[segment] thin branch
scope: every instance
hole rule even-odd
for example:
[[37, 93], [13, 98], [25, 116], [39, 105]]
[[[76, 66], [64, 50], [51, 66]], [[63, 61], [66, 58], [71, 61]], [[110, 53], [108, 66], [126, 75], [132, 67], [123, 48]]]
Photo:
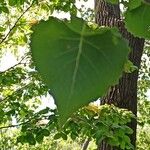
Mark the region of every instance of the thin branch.
[[33, 116], [33, 117], [29, 119], [29, 120], [15, 125], [11, 125], [0, 127], [0, 130], [3, 129], [16, 127], [26, 124], [30, 122], [34, 119], [35, 119], [36, 116]]
[[6, 40], [9, 35], [13, 30], [16, 26], [17, 24], [25, 13], [31, 8], [34, 2], [34, 0], [29, 7], [24, 11], [16, 21], [15, 23], [6, 35], [0, 42], [1, 45], [5, 40]]
[[11, 125], [0, 127], [0, 130], [3, 129], [15, 127], [17, 127], [21, 125], [25, 124], [31, 121], [32, 120], [28, 121], [18, 124], [14, 125]]
[[0, 74], [2, 74], [13, 69], [17, 66], [22, 64], [26, 64], [27, 63], [22, 63], [22, 61], [26, 58], [28, 54], [24, 56], [24, 58], [23, 56], [19, 62], [7, 69], [3, 71], [0, 71]]
[[26, 124], [34, 120], [35, 119], [36, 119], [37, 123], [39, 120], [43, 120], [40, 118], [35, 118], [37, 117], [38, 117], [38, 113], [40, 112], [38, 112], [34, 114], [33, 117], [29, 118], [30, 119], [26, 121], [18, 124], [5, 126], [0, 127], [0, 130], [3, 129], [16, 127]]

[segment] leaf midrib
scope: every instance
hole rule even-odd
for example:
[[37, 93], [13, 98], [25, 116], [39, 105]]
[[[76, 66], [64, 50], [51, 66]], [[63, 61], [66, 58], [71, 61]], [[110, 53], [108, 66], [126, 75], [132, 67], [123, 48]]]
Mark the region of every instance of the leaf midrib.
[[83, 39], [84, 35], [85, 25], [84, 23], [82, 29], [80, 36], [81, 34], [79, 45], [79, 49], [77, 54], [75, 66], [72, 79], [71, 88], [69, 98], [70, 99], [73, 93], [76, 80], [76, 78], [79, 66], [81, 54], [82, 54]]

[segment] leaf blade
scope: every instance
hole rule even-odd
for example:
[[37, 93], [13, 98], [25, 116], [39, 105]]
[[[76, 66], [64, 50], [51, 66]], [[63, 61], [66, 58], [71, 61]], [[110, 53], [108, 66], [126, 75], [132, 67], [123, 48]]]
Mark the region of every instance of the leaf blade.
[[100, 97], [104, 95], [106, 91], [111, 85], [116, 83], [124, 67], [124, 64], [126, 61], [129, 50], [127, 44], [121, 37], [115, 29], [111, 29], [107, 27], [94, 30], [87, 26], [83, 20], [78, 18], [74, 18], [71, 22], [64, 22], [52, 17], [46, 22], [42, 22], [34, 27], [31, 39], [31, 44], [32, 56], [35, 63], [44, 80], [50, 89], [50, 92], [54, 98], [57, 105], [60, 118], [60, 122], [63, 124], [68, 117], [79, 108]]

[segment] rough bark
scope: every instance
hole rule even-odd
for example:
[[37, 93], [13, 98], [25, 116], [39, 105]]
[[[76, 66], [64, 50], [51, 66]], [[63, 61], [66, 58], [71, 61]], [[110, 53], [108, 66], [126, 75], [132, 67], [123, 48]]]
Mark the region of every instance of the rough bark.
[[[131, 51], [129, 55], [129, 60], [133, 62], [133, 64], [137, 66], [139, 68], [140, 66], [141, 58], [143, 51], [144, 43], [144, 39], [139, 38], [134, 36], [128, 32], [125, 28], [124, 23], [120, 15], [120, 10], [119, 5], [112, 5], [107, 3], [103, 0], [95, 0], [95, 21], [100, 25], [112, 27], [114, 26], [118, 27], [119, 30], [122, 35], [128, 42], [131, 49]], [[119, 81], [119, 84], [112, 87], [110, 89], [106, 96], [101, 102], [101, 104], [107, 103], [109, 104], [113, 104], [121, 108], [125, 108], [132, 111], [136, 116], [137, 114], [137, 86], [138, 74], [138, 70], [137, 70], [132, 73], [128, 74], [127, 73], [123, 73], [123, 74]], [[133, 129], [134, 133], [130, 137], [132, 145], [136, 146], [136, 128], [137, 124], [136, 120], [132, 120], [131, 124], [129, 126]], [[106, 143], [108, 142], [103, 141], [99, 146], [98, 150], [116, 150], [116, 148], [113, 148]]]

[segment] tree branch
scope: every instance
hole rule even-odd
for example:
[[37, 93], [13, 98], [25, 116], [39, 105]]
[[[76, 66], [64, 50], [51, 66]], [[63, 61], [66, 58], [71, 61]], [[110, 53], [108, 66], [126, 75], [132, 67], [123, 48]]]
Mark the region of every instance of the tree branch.
[[23, 56], [19, 62], [7, 69], [3, 71], [0, 71], [0, 74], [2, 74], [6, 72], [11, 70], [12, 69], [13, 69], [17, 66], [21, 64], [26, 64], [21, 62], [26, 58], [28, 54], [24, 55], [26, 56]]
[[9, 128], [16, 127], [23, 125], [32, 121], [32, 119], [33, 119], [37, 116], [33, 116], [33, 117], [29, 119], [29, 120], [15, 125], [11, 125], [0, 127], [0, 130], [3, 129]]
[[27, 121], [19, 124], [13, 125], [11, 125], [0, 127], [0, 130], [3, 129], [15, 127], [18, 127], [19, 126], [27, 123], [31, 121]]
[[5, 40], [6, 40], [9, 35], [13, 30], [16, 26], [17, 24], [25, 13], [31, 8], [34, 2], [34, 0], [29, 7], [24, 11], [16, 21], [15, 23], [9, 31], [5, 36], [0, 42], [1, 45]]
[[0, 130], [3, 129], [16, 127], [26, 124], [32, 121], [34, 120], [32, 119], [36, 119], [37, 123], [39, 120], [43, 120], [40, 118], [35, 118], [38, 117], [38, 113], [40, 112], [35, 113], [31, 118], [30, 118], [26, 121], [18, 124], [5, 126], [0, 127]]

